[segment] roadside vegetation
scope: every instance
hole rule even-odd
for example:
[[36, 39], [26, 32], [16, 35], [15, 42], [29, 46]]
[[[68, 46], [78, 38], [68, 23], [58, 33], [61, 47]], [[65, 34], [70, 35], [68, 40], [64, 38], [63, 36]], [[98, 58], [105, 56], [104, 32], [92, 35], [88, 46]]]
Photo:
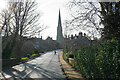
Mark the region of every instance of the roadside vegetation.
[[45, 53], [37, 53], [39, 54], [34, 54], [23, 57], [20, 59], [23, 61], [29, 60], [39, 56]]
[[40, 15], [42, 13], [36, 13], [38, 12], [36, 6], [37, 8], [37, 3], [36, 1], [28, 0], [23, 1], [21, 0], [16, 1], [18, 2], [14, 1], [8, 2], [6, 8], [1, 11], [0, 14], [0, 35], [2, 35], [2, 59], [7, 59], [16, 58], [18, 59], [28, 54], [32, 55], [34, 53], [42, 52], [42, 49], [41, 51], [37, 49], [34, 41], [36, 35], [42, 31], [47, 27], [44, 25], [40, 22], [39, 23]]
[[120, 43], [119, 45], [118, 41], [114, 40], [108, 40], [108, 41], [101, 44], [97, 46], [88, 47], [80, 48], [79, 50], [71, 51], [73, 52], [64, 53], [64, 58], [67, 62], [68, 61], [69, 55], [73, 54], [74, 58], [74, 66], [73, 66], [76, 70], [82, 74], [82, 76], [86, 78], [91, 80], [95, 80], [99, 78], [104, 79], [102, 80], [113, 79], [115, 80], [119, 78], [119, 74], [120, 54], [119, 56], [120, 50]]
[[[81, 31], [88, 32], [87, 37], [88, 37], [91, 42], [93, 37], [93, 40], [95, 40], [95, 37], [100, 35], [100, 38], [96, 39], [96, 41], [100, 43], [96, 44], [90, 44], [89, 46], [75, 45], [75, 41], [72, 45], [68, 46], [66, 45], [70, 44], [71, 41], [69, 42], [66, 41], [64, 51], [64, 58], [68, 63], [68, 59], [71, 54], [75, 57], [73, 57], [74, 61], [74, 66], [73, 66], [76, 70], [82, 74], [82, 76], [86, 78], [86, 79], [93, 80], [99, 79], [104, 80], [118, 80], [120, 77], [120, 2], [96, 2], [98, 3], [92, 2], [88, 2], [90, 1], [85, 2], [81, 2], [78, 0], [73, 0], [69, 2], [69, 7], [71, 10], [73, 19], [67, 21], [66, 26], [68, 29]], [[99, 20], [99, 21], [96, 20], [96, 16]], [[88, 35], [92, 34], [91, 35], [91, 36]], [[97, 3], [97, 7], [96, 5]], [[80, 11], [81, 10], [83, 11]], [[97, 34], [98, 33], [100, 34]]]

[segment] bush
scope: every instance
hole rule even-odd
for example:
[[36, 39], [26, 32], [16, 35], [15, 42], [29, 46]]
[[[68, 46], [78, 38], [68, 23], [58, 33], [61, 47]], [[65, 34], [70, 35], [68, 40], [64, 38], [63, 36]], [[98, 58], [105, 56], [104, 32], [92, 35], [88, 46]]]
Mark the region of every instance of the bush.
[[30, 58], [26, 57], [22, 57], [21, 60], [28, 60]]
[[120, 62], [119, 63], [120, 57], [120, 46], [118, 42], [119, 41], [107, 41], [107, 42], [102, 44], [98, 46], [89, 47], [83, 48], [79, 50], [74, 51], [74, 58], [75, 62], [74, 66], [75, 65], [74, 67], [83, 75], [83, 77], [89, 78], [87, 79], [95, 80], [97, 78], [101, 78], [105, 80], [108, 79], [118, 79], [119, 75], [119, 68], [118, 70], [119, 66]]
[[29, 57], [32, 58], [38, 55], [39, 54], [33, 54]]
[[24, 53], [20, 55], [23, 55], [21, 56], [29, 54], [31, 55], [35, 52], [37, 52], [32, 41], [28, 40], [30, 41], [26, 41], [21, 48], [21, 53]]
[[21, 58], [21, 60], [27, 60], [35, 57], [39, 55], [43, 54], [45, 53], [40, 53], [36, 54], [31, 54], [33, 55], [27, 54], [27, 56]]
[[45, 53], [39, 53], [39, 55], [43, 54]]
[[64, 53], [63, 56], [64, 60], [67, 62], [68, 62], [69, 55], [72, 55], [72, 52], [66, 52], [68, 53]]

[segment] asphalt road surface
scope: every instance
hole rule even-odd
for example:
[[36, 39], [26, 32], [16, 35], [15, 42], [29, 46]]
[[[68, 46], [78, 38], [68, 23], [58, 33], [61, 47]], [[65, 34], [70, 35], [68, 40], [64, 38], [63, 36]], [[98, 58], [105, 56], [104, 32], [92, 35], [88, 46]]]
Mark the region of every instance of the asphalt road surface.
[[39, 79], [37, 80], [42, 79], [62, 80], [66, 78], [61, 69], [59, 61], [59, 55], [61, 51], [62, 50], [57, 50], [56, 52], [58, 53], [54, 54], [54, 51], [46, 52], [46, 54], [41, 55], [41, 56], [34, 59], [25, 63], [18, 65], [11, 67], [13, 68], [7, 69], [3, 71], [6, 78], [13, 79], [11, 78], [16, 78], [21, 79], [19, 78], [26, 79], [24, 78], [35, 79]]

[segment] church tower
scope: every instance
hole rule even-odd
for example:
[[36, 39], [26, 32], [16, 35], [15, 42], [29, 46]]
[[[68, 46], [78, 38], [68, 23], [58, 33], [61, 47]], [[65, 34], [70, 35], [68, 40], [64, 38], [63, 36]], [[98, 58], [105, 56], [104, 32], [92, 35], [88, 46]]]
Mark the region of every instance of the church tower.
[[60, 43], [63, 41], [63, 37], [62, 30], [62, 26], [61, 22], [62, 24], [61, 19], [60, 10], [59, 8], [59, 13], [58, 20], [57, 33], [57, 42]]

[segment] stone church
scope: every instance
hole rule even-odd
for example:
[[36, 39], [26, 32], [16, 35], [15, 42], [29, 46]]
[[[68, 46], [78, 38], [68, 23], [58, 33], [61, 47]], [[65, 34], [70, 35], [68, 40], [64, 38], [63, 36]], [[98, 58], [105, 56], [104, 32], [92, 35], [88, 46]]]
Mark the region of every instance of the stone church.
[[62, 28], [62, 24], [61, 19], [60, 8], [59, 10], [58, 22], [57, 31], [57, 38], [56, 39], [58, 40], [55, 40], [59, 43], [62, 43], [63, 39]]
[[[16, 54], [16, 58], [18, 55], [18, 57], [27, 55], [28, 54], [38, 53], [41, 52], [54, 50], [62, 48], [65, 48], [63, 49], [68, 48], [66, 49], [71, 50], [71, 46], [73, 48], [77, 47], [75, 48], [80, 48], [80, 46], [90, 45], [88, 44], [90, 44], [90, 40], [85, 36], [81, 35], [81, 34], [73, 36], [72, 34], [71, 37], [63, 37], [62, 30], [62, 24], [61, 17], [60, 8], [59, 10], [58, 18], [57, 33], [56, 40], [54, 40], [50, 37], [49, 37], [45, 40], [43, 40], [41, 36], [41, 38], [35, 38], [21, 37], [21, 45], [18, 45], [19, 48], [16, 47], [13, 51], [13, 52], [11, 53]], [[12, 35], [8, 37], [7, 40], [11, 40], [11, 39], [13, 36]], [[2, 46], [6, 46], [6, 42], [2, 41], [4, 42]], [[20, 36], [18, 36], [17, 40], [19, 41]], [[6, 41], [4, 38], [6, 37], [1, 38]], [[19, 53], [18, 51], [17, 49], [19, 49]]]
[[87, 45], [91, 44], [90, 43], [89, 39], [85, 36], [83, 36], [80, 34], [77, 36], [76, 34], [75, 36], [71, 35], [71, 37], [63, 37], [62, 30], [62, 24], [61, 17], [60, 8], [59, 11], [58, 18], [57, 33], [56, 40], [54, 40], [50, 37], [49, 37], [45, 40], [43, 40], [41, 36], [41, 38], [31, 38], [27, 39], [29, 38], [24, 38], [24, 39], [26, 42], [31, 41], [34, 45], [35, 49], [39, 50], [37, 51], [39, 52], [48, 51], [58, 49], [66, 47], [65, 46], [71, 49], [71, 48], [74, 44], [74, 49], [75, 47], [79, 48], [79, 46]]
[[38, 50], [42, 50], [43, 51], [47, 50], [51, 50], [63, 48], [66, 46], [69, 46], [67, 47], [71, 49], [71, 47], [73, 47], [74, 44], [74, 48], [77, 47], [75, 48], [80, 48], [82, 46], [86, 46], [90, 45], [90, 41], [86, 35], [84, 34], [83, 36], [81, 32], [77, 35], [73, 36], [72, 34], [71, 36], [67, 35], [70, 37], [63, 37], [62, 31], [63, 33], [62, 28], [62, 24], [61, 17], [60, 8], [59, 10], [58, 18], [57, 33], [56, 40], [54, 40], [50, 37], [49, 37], [45, 40], [44, 40], [41, 38], [36, 38], [34, 39], [34, 43], [37, 49], [38, 47]]
[[[79, 49], [81, 47], [85, 46], [89, 46], [90, 44], [90, 40], [86, 35], [84, 32], [84, 36], [82, 32], [81, 32], [77, 35], [76, 33], [75, 36], [71, 35], [71, 37], [63, 37], [62, 30], [62, 26], [61, 17], [60, 10], [59, 8], [58, 22], [57, 31], [57, 35], [56, 42], [59, 43], [59, 44], [62, 48], [67, 47], [68, 47], [70, 51], [71, 47]], [[66, 34], [66, 36], [67, 36], [67, 35]], [[68, 34], [68, 36], [69, 36], [69, 35]]]

